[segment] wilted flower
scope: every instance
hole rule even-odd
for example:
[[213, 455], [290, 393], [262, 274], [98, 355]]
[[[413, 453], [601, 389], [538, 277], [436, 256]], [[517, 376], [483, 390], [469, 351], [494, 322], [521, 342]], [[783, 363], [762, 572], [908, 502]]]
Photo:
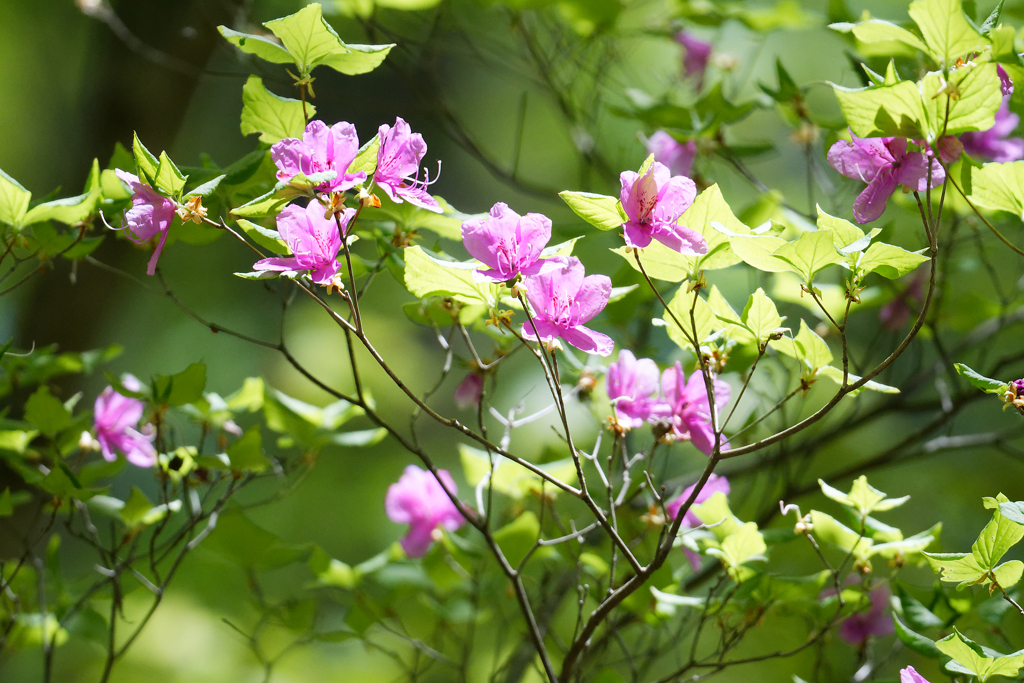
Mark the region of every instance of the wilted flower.
[[[255, 270], [290, 271], [309, 270], [314, 283], [324, 285], [330, 284], [340, 269], [337, 256], [342, 246], [342, 237], [333, 215], [325, 219], [323, 207], [317, 201], [312, 201], [304, 208], [293, 204], [286, 207], [277, 217], [278, 231], [292, 253], [292, 257], [274, 257], [261, 260], [254, 264]], [[356, 210], [349, 207], [340, 214], [341, 232], [344, 233]]]
[[419, 165], [428, 148], [419, 133], [412, 133], [409, 124], [401, 118], [396, 118], [395, 126], [380, 125], [378, 138], [379, 142], [377, 166], [374, 176], [374, 183], [383, 189], [392, 200], [398, 203], [405, 201], [428, 210], [441, 213], [442, 209], [437, 201], [425, 191], [429, 184], [429, 179], [419, 180]]
[[168, 236], [168, 230], [175, 216], [177, 207], [173, 201], [161, 195], [152, 187], [141, 182], [137, 176], [116, 168], [116, 176], [132, 189], [132, 208], [124, 211], [124, 232], [135, 244], [143, 244], [159, 233], [160, 238], [147, 266], [147, 274], [151, 276], [155, 274], [156, 265]]
[[334, 179], [328, 180], [317, 186], [318, 190], [324, 192], [340, 192], [351, 188], [367, 179], [365, 172], [349, 173], [348, 170], [359, 149], [358, 136], [354, 125], [346, 122], [340, 122], [331, 127], [315, 119], [306, 126], [302, 139], [286, 138], [271, 147], [271, 158], [278, 168], [277, 179], [287, 181], [300, 174], [307, 176], [334, 170], [337, 174]]
[[[148, 468], [156, 464], [157, 454], [152, 444], [155, 436], [147, 430], [145, 434], [136, 430], [145, 408], [145, 402], [119, 394], [109, 385], [97, 398], [94, 405], [94, 427], [103, 457], [108, 461], [116, 461], [116, 452], [122, 452], [129, 462], [140, 467]], [[133, 392], [141, 389], [141, 385], [135, 377], [127, 374], [123, 380], [124, 387]]]
[[456, 388], [453, 395], [453, 398], [457, 406], [461, 409], [465, 409], [479, 404], [483, 388], [483, 376], [476, 372], [470, 372]]
[[659, 370], [652, 359], [638, 359], [628, 350], [620, 350], [618, 361], [610, 364], [606, 376], [607, 391], [609, 398], [613, 401], [617, 421], [622, 427], [636, 428], [641, 427], [645, 421], [655, 415], [666, 416], [667, 408], [658, 395]]
[[[907, 140], [903, 138], [859, 138], [851, 133], [853, 142], [837, 141], [829, 151], [827, 157], [830, 164], [844, 176], [868, 183], [867, 187], [853, 203], [853, 213], [858, 223], [866, 223], [878, 219], [885, 210], [887, 200], [900, 184], [914, 191], [923, 191], [928, 188], [929, 168], [929, 156], [920, 152], [907, 152]], [[931, 188], [937, 187], [944, 181], [945, 175], [943, 168], [938, 162], [930, 163]]]
[[425, 554], [437, 536], [436, 531], [440, 528], [453, 532], [464, 524], [465, 519], [446, 492], [445, 488], [454, 495], [458, 490], [448, 470], [438, 470], [438, 479], [431, 473], [410, 464], [396, 483], [389, 487], [385, 500], [386, 513], [391, 521], [401, 524], [409, 524], [409, 531], [401, 541], [402, 549], [411, 557], [419, 557]]
[[[672, 433], [679, 439], [688, 439], [702, 452], [709, 455], [713, 452], [715, 443], [715, 433], [711, 423], [710, 407], [703, 374], [696, 370], [687, 381], [680, 362], [677, 361], [674, 366], [665, 370], [662, 376], [661, 386], [666, 401], [671, 412]], [[731, 395], [731, 389], [727, 383], [716, 378], [713, 381], [716, 409], [719, 413], [728, 402]], [[721, 440], [721, 450], [727, 450], [729, 441], [723, 436]]]
[[699, 38], [694, 34], [687, 31], [680, 31], [674, 39], [684, 48], [684, 56], [683, 63], [685, 77], [696, 77], [698, 88], [702, 84], [713, 46], [712, 44]]
[[926, 679], [919, 674], [912, 666], [908, 666], [900, 671], [900, 683], [929, 683]]
[[[712, 473], [683, 518], [682, 527], [692, 528], [700, 525], [701, 521], [693, 511], [693, 507], [704, 503], [716, 493], [720, 492], [726, 495], [730, 494], [730, 486], [727, 478]], [[692, 494], [696, 484], [686, 488], [675, 498], [666, 504], [666, 511], [669, 517], [667, 523], [672, 523], [682, 507]], [[700, 555], [686, 548], [686, 554], [694, 570], [698, 570], [701, 566]]]
[[654, 238], [674, 250], [687, 255], [704, 255], [709, 247], [700, 233], [677, 224], [678, 219], [692, 204], [696, 196], [696, 186], [691, 179], [681, 176], [673, 176], [665, 164], [655, 161], [643, 176], [633, 171], [625, 171], [620, 174], [620, 199], [628, 220], [623, 226], [626, 245], [636, 248], [646, 248]]
[[611, 291], [611, 280], [605, 275], [585, 275], [585, 269], [576, 257], [556, 257], [544, 261], [538, 273], [525, 279], [528, 300], [532, 311], [535, 330], [528, 320], [523, 326], [522, 333], [525, 338], [545, 342], [560, 337], [582, 351], [603, 356], [610, 355], [614, 347], [612, 338], [583, 326], [606, 307]]
[[858, 645], [863, 643], [870, 637], [886, 636], [894, 632], [893, 618], [885, 613], [889, 601], [890, 591], [883, 585], [870, 592], [870, 610], [865, 613], [856, 613], [845, 619], [841, 624], [839, 630], [839, 636], [851, 644]]
[[494, 282], [505, 282], [519, 275], [532, 275], [539, 272], [541, 265], [540, 256], [551, 237], [551, 220], [542, 214], [532, 213], [520, 216], [500, 201], [493, 206], [487, 219], [470, 219], [462, 224], [461, 229], [464, 245], [472, 256], [486, 265], [489, 269], [473, 271], [477, 279]]
[[659, 130], [645, 140], [648, 153], [654, 155], [654, 160], [668, 167], [672, 176], [685, 176], [689, 178], [692, 174], [693, 164], [697, 149], [695, 140], [690, 140], [682, 144], [665, 131]]

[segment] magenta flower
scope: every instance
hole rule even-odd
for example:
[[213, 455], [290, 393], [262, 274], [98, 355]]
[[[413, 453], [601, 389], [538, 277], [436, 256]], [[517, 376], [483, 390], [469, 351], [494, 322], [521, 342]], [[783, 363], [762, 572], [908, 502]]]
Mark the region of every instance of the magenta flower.
[[711, 43], [702, 40], [695, 35], [687, 31], [680, 31], [674, 39], [684, 48], [684, 57], [683, 61], [684, 73], [687, 78], [696, 76], [698, 87], [703, 83], [705, 73], [713, 47]]
[[615, 343], [607, 336], [582, 326], [605, 308], [611, 293], [611, 280], [605, 275], [592, 275], [584, 277], [585, 269], [576, 257], [556, 257], [544, 261], [538, 273], [525, 278], [528, 299], [532, 312], [534, 326], [529, 321], [523, 324], [522, 335], [527, 339], [546, 342], [558, 337], [584, 352], [604, 356], [610, 355]]
[[323, 192], [339, 192], [347, 190], [366, 180], [366, 172], [348, 173], [349, 168], [359, 149], [358, 136], [354, 125], [346, 122], [340, 122], [331, 127], [315, 119], [306, 126], [302, 139], [286, 138], [271, 147], [271, 157], [278, 169], [277, 179], [287, 181], [300, 174], [308, 175], [334, 170], [337, 174], [334, 179], [323, 182], [316, 189]]
[[[122, 452], [129, 462], [140, 467], [149, 468], [157, 462], [157, 454], [152, 444], [154, 436], [151, 432], [151, 425], [147, 425], [143, 433], [136, 430], [145, 408], [145, 402], [119, 394], [109, 385], [97, 398], [94, 405], [94, 424], [96, 439], [100, 446], [103, 457], [108, 461], [116, 460], [116, 452]], [[132, 392], [141, 390], [141, 385], [135, 377], [127, 374], [123, 381], [124, 387]]]
[[1001, 92], [1004, 96], [1013, 94], [1014, 89], [1013, 82], [1004, 68], [1001, 64], [997, 64], [997, 73], [1000, 79], [1001, 85]]
[[646, 420], [656, 416], [667, 417], [667, 408], [658, 395], [659, 371], [654, 361], [649, 359], [638, 359], [628, 350], [620, 350], [618, 361], [610, 364], [606, 376], [608, 397], [614, 403], [616, 419], [621, 426], [629, 428], [640, 428]]
[[483, 388], [483, 376], [475, 372], [470, 372], [456, 388], [453, 395], [456, 405], [461, 409], [478, 406], [479, 404]]
[[401, 541], [402, 547], [409, 557], [419, 557], [425, 554], [434, 540], [440, 537], [439, 527], [453, 532], [464, 524], [465, 519], [444, 489], [450, 491], [454, 495], [458, 490], [448, 470], [438, 471], [439, 482], [432, 473], [410, 464], [398, 481], [389, 487], [385, 500], [385, 509], [390, 520], [396, 523], [410, 525], [409, 531]]
[[[672, 430], [677, 439], [690, 441], [702, 452], [709, 455], [714, 451], [715, 435], [711, 422], [711, 416], [707, 393], [703, 376], [699, 371], [695, 371], [687, 382], [680, 362], [677, 361], [674, 366], [663, 371], [661, 383], [662, 390], [671, 413]], [[716, 378], [713, 381], [716, 409], [718, 413], [727, 404], [731, 395], [730, 386], [725, 382]], [[721, 440], [721, 450], [728, 450], [728, 440], [723, 436]]]
[[1020, 120], [1019, 116], [1011, 112], [1009, 108], [1010, 95], [1006, 94], [1003, 98], [1001, 106], [995, 115], [995, 121], [992, 127], [984, 131], [968, 132], [960, 135], [960, 141], [963, 146], [963, 150], [972, 156], [989, 158], [992, 162], [1003, 163], [1024, 159], [1024, 139], [1008, 137], [1016, 130]]
[[929, 683], [926, 679], [917, 672], [912, 666], [908, 666], [900, 671], [900, 683]]
[[[838, 141], [831, 147], [827, 155], [829, 163], [844, 176], [868, 183], [867, 187], [853, 203], [853, 213], [858, 223], [866, 223], [878, 219], [885, 210], [887, 200], [900, 184], [914, 191], [924, 191], [928, 187], [929, 167], [928, 156], [920, 152], [907, 152], [907, 140], [903, 138], [859, 138], [852, 134], [852, 142]], [[930, 171], [932, 188], [941, 185], [945, 177], [943, 167], [937, 162], [932, 162]]]
[[[705, 485], [697, 495], [691, 508], [686, 512], [682, 523], [683, 527], [692, 528], [699, 526], [702, 522], [693, 511], [693, 507], [704, 503], [716, 493], [720, 492], [728, 495], [730, 491], [730, 486], [727, 479], [712, 473]], [[696, 485], [696, 484], [686, 488], [675, 498], [666, 504], [666, 511], [669, 517], [667, 523], [674, 521], [684, 503], [688, 500]], [[701, 559], [699, 554], [689, 549], [683, 549], [695, 572], [701, 568]]]
[[494, 205], [486, 219], [470, 219], [461, 225], [464, 246], [470, 254], [489, 268], [485, 270], [477, 270], [473, 273], [478, 280], [494, 282], [506, 282], [521, 274], [525, 276], [537, 274], [541, 267], [540, 255], [551, 237], [552, 221], [542, 214], [530, 213], [521, 217], [500, 201]]
[[173, 201], [161, 195], [152, 187], [141, 182], [137, 176], [116, 168], [115, 173], [121, 181], [128, 185], [132, 191], [132, 208], [125, 211], [122, 230], [135, 244], [143, 244], [159, 233], [161, 236], [147, 267], [147, 275], [154, 276], [157, 263], [168, 236], [168, 231], [176, 212], [176, 206]]
[[871, 609], [867, 612], [853, 614], [842, 622], [839, 629], [839, 636], [849, 643], [856, 645], [863, 644], [870, 636], [879, 637], [888, 635], [894, 632], [893, 618], [885, 613], [889, 601], [890, 593], [889, 589], [883, 585], [870, 592]]
[[406, 201], [414, 205], [441, 214], [442, 209], [437, 201], [425, 191], [429, 184], [429, 178], [419, 181], [419, 165], [428, 148], [419, 133], [412, 133], [409, 124], [401, 118], [396, 118], [395, 126], [380, 125], [378, 138], [379, 142], [377, 167], [374, 176], [374, 180], [396, 204]]
[[[289, 271], [309, 270], [314, 283], [324, 285], [330, 284], [340, 269], [337, 256], [342, 246], [338, 225], [333, 215], [325, 219], [323, 206], [318, 201], [310, 201], [305, 208], [292, 204], [286, 207], [277, 217], [278, 231], [292, 253], [292, 257], [274, 257], [261, 260], [254, 264], [254, 270]], [[349, 222], [356, 213], [356, 209], [348, 208], [341, 213], [342, 235], [346, 230]]]
[[700, 233], [677, 224], [678, 219], [692, 204], [696, 196], [696, 186], [691, 179], [681, 176], [672, 176], [668, 168], [656, 160], [642, 177], [632, 170], [620, 173], [620, 200], [629, 220], [623, 225], [627, 247], [646, 248], [654, 238], [675, 251], [688, 255], [704, 255], [709, 247]]
[[658, 130], [645, 141], [648, 153], [654, 155], [654, 160], [668, 167], [672, 176], [682, 176], [691, 177], [693, 164], [696, 153], [696, 142], [692, 139], [685, 143], [681, 143], [664, 131]]

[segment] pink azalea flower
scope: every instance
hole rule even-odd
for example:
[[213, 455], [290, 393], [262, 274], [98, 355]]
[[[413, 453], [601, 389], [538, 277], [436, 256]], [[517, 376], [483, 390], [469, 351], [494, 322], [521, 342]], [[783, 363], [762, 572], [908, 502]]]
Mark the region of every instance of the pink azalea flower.
[[[145, 408], [145, 402], [119, 394], [109, 385], [97, 398], [94, 405], [94, 426], [103, 457], [108, 461], [116, 460], [116, 452], [122, 452], [129, 462], [140, 467], [151, 467], [157, 462], [157, 454], [151, 443], [155, 438], [148, 428], [144, 434], [136, 430]], [[141, 390], [141, 385], [135, 377], [126, 375], [123, 382], [124, 387], [131, 391]]]
[[894, 626], [892, 617], [886, 614], [890, 593], [889, 589], [883, 585], [871, 591], [870, 596], [871, 607], [867, 613], [856, 613], [845, 619], [840, 625], [839, 634], [841, 638], [854, 645], [859, 645], [863, 643], [870, 637], [886, 636], [894, 632]]
[[475, 277], [481, 281], [506, 282], [520, 275], [533, 275], [539, 272], [542, 264], [540, 256], [551, 237], [552, 221], [542, 214], [530, 213], [521, 217], [500, 201], [492, 207], [488, 218], [467, 220], [461, 227], [464, 245], [470, 254], [490, 268], [474, 271]]
[[[903, 138], [859, 138], [852, 134], [852, 142], [838, 141], [832, 146], [827, 155], [829, 163], [844, 176], [866, 182], [868, 187], [858, 196], [853, 205], [853, 213], [858, 223], [866, 223], [878, 219], [885, 210], [887, 200], [900, 184], [914, 191], [925, 191], [928, 185], [929, 167], [928, 155], [920, 152], [907, 152], [907, 140]], [[941, 185], [945, 177], [943, 167], [937, 162], [932, 162], [930, 171], [932, 188]]]
[[1016, 137], [1008, 137], [1017, 129], [1020, 119], [1018, 115], [1011, 112], [1009, 108], [1010, 94], [1005, 94], [1001, 105], [995, 116], [995, 121], [992, 127], [985, 131], [969, 132], [960, 135], [960, 141], [963, 146], [963, 150], [972, 156], [989, 158], [992, 162], [1003, 163], [1024, 159], [1024, 139]]
[[900, 671], [900, 683], [929, 683], [926, 679], [917, 672], [912, 666], [908, 666]]
[[155, 274], [155, 269], [168, 235], [168, 231], [176, 212], [176, 206], [173, 201], [161, 195], [152, 187], [141, 182], [137, 176], [116, 168], [115, 173], [121, 181], [128, 185], [132, 191], [132, 208], [124, 211], [124, 225], [122, 229], [129, 238], [137, 244], [143, 244], [159, 233], [160, 238], [147, 267], [147, 274], [151, 276]]
[[[309, 270], [314, 283], [327, 286], [341, 269], [336, 257], [342, 246], [338, 225], [333, 215], [325, 219], [323, 206], [318, 201], [310, 201], [305, 208], [292, 204], [286, 207], [277, 217], [278, 231], [292, 253], [292, 257], [274, 257], [261, 260], [254, 264], [255, 270], [290, 271]], [[341, 227], [343, 234], [357, 210], [349, 207], [341, 213]]]
[[385, 500], [385, 509], [390, 520], [396, 523], [410, 525], [409, 531], [401, 541], [402, 547], [409, 557], [419, 557], [425, 554], [435, 539], [435, 532], [439, 527], [449, 531], [456, 531], [466, 520], [444, 490], [456, 494], [458, 488], [447, 470], [439, 470], [440, 483], [432, 473], [410, 464], [396, 483], [389, 487]]
[[584, 352], [604, 356], [610, 355], [614, 347], [612, 339], [582, 325], [597, 315], [606, 305], [611, 293], [611, 280], [605, 275], [592, 275], [584, 277], [585, 269], [576, 257], [556, 257], [544, 261], [538, 273], [525, 278], [528, 299], [532, 311], [534, 330], [529, 321], [523, 324], [522, 334], [526, 339], [546, 342], [558, 337]]
[[483, 376], [475, 372], [470, 372], [456, 388], [453, 395], [456, 405], [461, 409], [478, 406], [479, 404], [483, 388]]
[[1001, 85], [1001, 91], [1003, 95], [1011, 95], [1014, 90], [1013, 82], [1004, 68], [1001, 64], [997, 64], [997, 73], [1000, 79]]
[[681, 176], [672, 176], [670, 170], [662, 163], [655, 161], [643, 177], [632, 171], [625, 171], [620, 174], [620, 199], [628, 220], [623, 226], [627, 245], [636, 248], [646, 248], [654, 238], [672, 249], [686, 255], [704, 255], [709, 247], [700, 233], [677, 224], [678, 219], [692, 204], [696, 196], [696, 186], [691, 179]]
[[702, 84], [713, 46], [712, 44], [699, 38], [694, 34], [687, 31], [681, 31], [676, 35], [675, 39], [685, 50], [683, 63], [686, 78], [696, 76], [698, 85]]
[[379, 142], [377, 167], [374, 176], [374, 182], [383, 189], [390, 198], [397, 203], [405, 201], [428, 210], [441, 213], [442, 209], [436, 199], [427, 193], [426, 189], [430, 179], [419, 180], [419, 165], [428, 148], [419, 133], [412, 133], [409, 124], [401, 118], [396, 118], [395, 126], [380, 125], [378, 138]]
[[628, 350], [620, 350], [618, 361], [610, 364], [606, 376], [608, 397], [614, 402], [616, 419], [621, 426], [631, 428], [640, 428], [645, 421], [655, 416], [667, 417], [667, 408], [657, 395], [658, 389], [659, 371], [654, 361], [649, 359], [638, 359]]
[[[715, 435], [711, 422], [710, 408], [703, 376], [699, 371], [695, 371], [687, 382], [680, 362], [677, 361], [674, 366], [663, 371], [661, 384], [662, 390], [671, 412], [672, 429], [677, 439], [689, 440], [703, 453], [709, 455], [714, 451]], [[716, 408], [718, 412], [728, 403], [731, 393], [730, 386], [725, 382], [716, 378], [713, 380]], [[721, 442], [721, 450], [728, 450], [728, 440], [723, 436]]]
[[271, 157], [278, 169], [277, 178], [286, 182], [300, 173], [307, 176], [332, 170], [337, 172], [336, 177], [316, 187], [323, 192], [339, 192], [347, 190], [366, 180], [365, 172], [349, 173], [348, 169], [358, 152], [359, 144], [355, 126], [346, 122], [340, 122], [331, 127], [315, 119], [306, 126], [302, 139], [286, 138], [271, 147]]
[[[692, 528], [699, 526], [702, 522], [693, 511], [693, 507], [704, 503], [716, 493], [720, 492], [726, 495], [730, 494], [730, 486], [728, 480], [723, 476], [711, 474], [705, 485], [697, 495], [691, 508], [686, 512], [682, 523], [683, 527]], [[675, 519], [683, 505], [692, 494], [696, 484], [686, 488], [675, 498], [666, 504], [666, 511], [669, 516], [669, 524]], [[686, 548], [685, 553], [695, 572], [701, 568], [701, 558], [699, 554]]]
[[691, 177], [693, 164], [696, 153], [696, 143], [693, 139], [682, 144], [665, 131], [659, 130], [654, 133], [645, 142], [649, 154], [653, 154], [656, 161], [668, 167], [672, 176], [682, 176]]

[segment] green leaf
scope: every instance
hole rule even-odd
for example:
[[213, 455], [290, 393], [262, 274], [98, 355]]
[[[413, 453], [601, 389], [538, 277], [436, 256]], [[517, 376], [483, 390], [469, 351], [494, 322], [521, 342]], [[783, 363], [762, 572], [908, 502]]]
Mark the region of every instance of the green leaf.
[[100, 181], [101, 175], [99, 168], [98, 160], [94, 159], [92, 169], [86, 184], [86, 192], [78, 196], [46, 202], [37, 205], [27, 212], [23, 219], [25, 225], [44, 221], [53, 220], [69, 225], [75, 225], [83, 221], [95, 212], [102, 197], [102, 193]]
[[942, 653], [938, 648], [934, 641], [911, 630], [904, 625], [897, 616], [893, 617], [896, 635], [905, 645], [919, 653], [931, 658], [940, 658]]
[[753, 343], [755, 339], [753, 335], [742, 322], [739, 315], [723, 296], [716, 285], [712, 285], [708, 297], [708, 304], [719, 321], [728, 323], [721, 327], [726, 337], [733, 339], [738, 343], [743, 344]]
[[540, 525], [537, 516], [531, 511], [527, 511], [518, 516], [515, 520], [494, 533], [494, 540], [501, 549], [507, 560], [512, 567], [517, 567], [534, 545], [540, 536]]
[[[242, 92], [243, 105], [240, 128], [243, 135], [260, 133], [260, 142], [271, 145], [285, 138], [301, 138], [306, 125], [306, 116], [302, 102], [298, 100], [280, 97], [269, 91], [263, 86], [262, 79], [256, 76], [250, 76], [243, 87]], [[315, 113], [315, 107], [307, 102], [306, 107], [311, 118]]]
[[1017, 502], [999, 502], [999, 511], [1008, 519], [1024, 526], [1024, 502], [1019, 501]]
[[473, 270], [481, 266], [463, 264], [447, 263], [431, 257], [418, 245], [404, 249], [405, 271], [405, 284], [410, 293], [419, 298], [438, 295], [450, 296], [459, 301], [468, 304], [479, 303], [490, 305], [494, 299], [490, 284], [478, 282], [473, 278]]
[[2, 495], [0, 495], [0, 517], [8, 517], [13, 515], [14, 509], [14, 505], [10, 489], [8, 486], [4, 491]]
[[120, 516], [127, 526], [132, 527], [139, 525], [150, 511], [154, 508], [153, 504], [143, 492], [138, 487], [133, 485], [128, 499], [120, 510]]
[[925, 255], [905, 250], [900, 247], [879, 242], [871, 244], [863, 254], [858, 264], [858, 268], [864, 273], [874, 272], [889, 279], [896, 279], [911, 272], [924, 262], [930, 260]]
[[742, 320], [760, 344], [766, 343], [771, 335], [779, 329], [783, 322], [773, 301], [764, 293], [763, 289], [758, 288], [749, 298], [742, 314]]
[[146, 182], [152, 184], [157, 174], [158, 164], [158, 160], [143, 144], [139, 138], [137, 133], [134, 133], [133, 142], [133, 150], [138, 172], [141, 178]]
[[558, 194], [572, 210], [578, 216], [591, 225], [601, 230], [612, 230], [620, 228], [628, 219], [618, 198], [592, 193], [563, 191]]
[[192, 363], [183, 371], [171, 376], [161, 375], [153, 376], [153, 396], [155, 401], [172, 406], [179, 406], [200, 401], [206, 382], [206, 365], [201, 363]]
[[251, 427], [238, 439], [225, 450], [230, 461], [232, 469], [240, 471], [259, 472], [266, 470], [270, 463], [264, 454], [262, 446], [262, 439], [259, 425], [257, 424]]
[[737, 235], [745, 235], [750, 233], [750, 229], [737, 218], [723, 196], [717, 184], [713, 184], [700, 193], [679, 220], [679, 224], [699, 232], [708, 244], [708, 253], [699, 257], [687, 257], [695, 260], [693, 271], [697, 269], [712, 270], [724, 268], [738, 263], [740, 259], [732, 250], [728, 238], [720, 228]]
[[185, 194], [185, 198], [200, 197], [206, 197], [213, 193], [218, 187], [223, 180], [227, 177], [225, 173], [197, 186]]
[[1002, 502], [1009, 502], [1000, 494], [1000, 499], [986, 498], [985, 503], [986, 508], [996, 508], [993, 517], [982, 531], [977, 540], [972, 547], [972, 552], [981, 567], [985, 569], [994, 569], [1004, 554], [1024, 536], [1024, 526], [1004, 516], [999, 509], [998, 505]]
[[806, 368], [813, 371], [828, 365], [832, 361], [833, 356], [827, 344], [823, 339], [807, 326], [806, 322], [801, 319], [799, 332], [795, 338], [791, 339], [785, 336], [773, 343], [774, 348], [803, 362]]
[[791, 266], [786, 262], [772, 255], [775, 251], [788, 243], [784, 239], [771, 235], [732, 235], [729, 239], [729, 244], [736, 256], [749, 265], [764, 272], [782, 272], [792, 270]]
[[[941, 73], [935, 72], [927, 74], [921, 83], [920, 88], [926, 116], [925, 134], [930, 142], [936, 140], [943, 134], [952, 135], [970, 131], [986, 130], [994, 126], [994, 117], [1002, 102], [1000, 83], [996, 65], [992, 63], [958, 69], [949, 75], [948, 86]], [[949, 90], [955, 90], [955, 96], [949, 95]], [[946, 117], [948, 105], [948, 122]]]
[[844, 254], [862, 250], [868, 244], [861, 245], [861, 241], [867, 237], [861, 229], [848, 221], [828, 214], [816, 205], [817, 215], [816, 225], [820, 231], [824, 230], [832, 232], [834, 247]]
[[[557, 491], [553, 485], [544, 485], [544, 480], [538, 475], [516, 463], [497, 455], [494, 456], [494, 471], [492, 477], [490, 461], [487, 453], [460, 443], [458, 448], [465, 478], [470, 485], [474, 487], [487, 478], [494, 490], [519, 501], [532, 493], [541, 493], [542, 487], [547, 495], [554, 495]], [[539, 465], [539, 468], [560, 481], [571, 484], [577, 481], [575, 466], [571, 458]]]
[[1024, 664], [1024, 654], [992, 657], [986, 655], [980, 645], [966, 638], [954, 627], [953, 633], [935, 643], [938, 650], [953, 659], [962, 669], [957, 669], [947, 664], [948, 670], [959, 671], [973, 675], [982, 683], [994, 676], [1016, 677], [1017, 673]]
[[708, 555], [717, 556], [729, 569], [735, 569], [748, 562], [758, 559], [763, 559], [767, 548], [762, 534], [758, 530], [755, 522], [747, 522], [721, 542], [720, 548], [710, 548], [706, 551]]
[[335, 51], [318, 61], [316, 65], [326, 66], [346, 75], [358, 75], [371, 72], [381, 64], [395, 45], [391, 44], [373, 45], [345, 44], [346, 50]]
[[1014, 560], [1003, 563], [992, 571], [993, 581], [1004, 589], [1008, 589], [1018, 583], [1024, 573], [1024, 564], [1020, 561]]
[[890, 86], [878, 86], [860, 89], [852, 89], [832, 84], [844, 116], [852, 132], [860, 138], [889, 136], [913, 138], [924, 138], [926, 117], [921, 95], [916, 84], [910, 81], [903, 81]]
[[831, 515], [815, 510], [811, 510], [812, 530], [813, 536], [823, 542], [837, 547], [860, 558], [865, 558], [874, 542], [871, 538], [864, 537], [836, 520]]
[[165, 152], [162, 152], [159, 158], [159, 162], [154, 179], [154, 186], [163, 191], [168, 195], [173, 197], [179, 195], [184, 188], [187, 178], [181, 172]]
[[855, 480], [849, 493], [845, 494], [828, 485], [822, 479], [818, 480], [819, 485], [826, 496], [857, 511], [862, 518], [877, 511], [887, 511], [902, 505], [909, 500], [909, 496], [893, 499], [887, 498], [886, 494], [868, 484], [866, 476], [862, 475]]
[[285, 242], [280, 238], [280, 234], [275, 230], [270, 230], [244, 219], [237, 219], [236, 223], [246, 235], [258, 245], [277, 254], [285, 255], [290, 254], [290, 250]]
[[954, 366], [957, 372], [977, 388], [987, 393], [1001, 395], [1007, 391], [1008, 387], [1008, 383], [998, 381], [984, 376], [962, 363], [956, 363]]
[[929, 52], [928, 48], [922, 40], [909, 31], [889, 22], [873, 19], [855, 24], [852, 30], [855, 37], [863, 43], [874, 43], [896, 41], [923, 52]]
[[963, 11], [961, 0], [916, 0], [910, 4], [908, 12], [917, 25], [932, 56], [939, 62], [951, 67], [957, 59], [972, 53], [981, 51], [990, 44], [970, 23]]
[[20, 227], [22, 220], [26, 215], [31, 197], [31, 193], [15, 180], [0, 169], [0, 222], [8, 224], [14, 227]]
[[0, 430], [0, 451], [8, 451], [19, 454], [23, 454], [31, 441], [39, 434], [34, 430], [29, 431], [17, 430]]
[[323, 19], [321, 4], [312, 3], [294, 14], [263, 24], [280, 39], [285, 49], [292, 57], [299, 68], [303, 77], [307, 76], [318, 61], [337, 51], [345, 51], [344, 44], [331, 26]]
[[44, 385], [31, 395], [25, 405], [25, 420], [37, 427], [41, 433], [51, 438], [70, 423], [72, 416], [62, 402], [51, 394], [48, 387]]
[[979, 168], [966, 163], [962, 165], [963, 174], [968, 177], [963, 182], [962, 187], [969, 198], [977, 206], [994, 210], [1007, 211], [1024, 220], [1024, 160], [1008, 163], [989, 163]]
[[[819, 369], [818, 375], [834, 381], [837, 385], [841, 385], [843, 380], [843, 373], [842, 369], [829, 365]], [[856, 391], [867, 389], [883, 393], [893, 394], [900, 393], [898, 388], [870, 380]], [[848, 374], [849, 383], [852, 384], [860, 380], [861, 377], [852, 373]]]
[[368, 179], [374, 175], [376, 169], [379, 149], [379, 135], [376, 135], [360, 147], [355, 158], [349, 167], [348, 172], [354, 174], [361, 171], [366, 172]]
[[280, 64], [293, 63], [295, 60], [288, 50], [276, 42], [264, 36], [242, 33], [231, 29], [225, 26], [219, 26], [218, 30], [225, 39], [245, 53], [254, 55], [268, 62]]
[[[692, 350], [694, 330], [696, 330], [696, 337], [695, 341], [699, 344], [703, 343], [714, 331], [722, 326], [714, 312], [703, 298], [687, 290], [685, 285], [679, 288], [673, 298], [669, 303], [669, 310], [673, 315], [666, 312], [664, 319], [669, 336], [680, 348]], [[683, 330], [675, 323], [676, 318], [683, 324]], [[691, 308], [694, 317], [691, 321]]]
[[811, 285], [814, 275], [823, 268], [842, 261], [842, 256], [835, 247], [833, 233], [829, 231], [804, 232], [797, 240], [783, 244], [773, 252], [773, 256], [790, 264], [795, 272], [803, 278], [806, 284]]
[[271, 191], [241, 206], [231, 210], [232, 215], [245, 218], [259, 218], [271, 216], [275, 216], [299, 194], [294, 188], [283, 182], [278, 182]]
[[741, 530], [743, 524], [730, 510], [727, 497], [723, 492], [717, 492], [701, 504], [692, 506], [692, 510], [701, 522], [710, 527], [711, 531], [720, 542]]
[[987, 569], [981, 567], [973, 554], [969, 553], [924, 553], [933, 571], [939, 574], [943, 581], [958, 582], [958, 589], [980, 582], [987, 573]]

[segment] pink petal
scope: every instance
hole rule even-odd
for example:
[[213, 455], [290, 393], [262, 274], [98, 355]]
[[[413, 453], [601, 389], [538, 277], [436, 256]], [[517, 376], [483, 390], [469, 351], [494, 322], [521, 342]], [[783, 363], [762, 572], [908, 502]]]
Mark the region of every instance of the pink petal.
[[561, 337], [578, 349], [587, 353], [603, 356], [610, 356], [614, 349], [614, 341], [606, 335], [599, 333], [581, 325], [562, 332]]
[[586, 323], [603, 310], [607, 304], [611, 294], [612, 286], [610, 278], [603, 275], [591, 275], [585, 277], [575, 296], [576, 315], [578, 323]]
[[898, 185], [893, 168], [889, 167], [878, 173], [875, 177], [854, 201], [853, 206], [853, 212], [857, 222], [862, 224], [876, 220], [884, 213], [887, 200], [896, 189]]

